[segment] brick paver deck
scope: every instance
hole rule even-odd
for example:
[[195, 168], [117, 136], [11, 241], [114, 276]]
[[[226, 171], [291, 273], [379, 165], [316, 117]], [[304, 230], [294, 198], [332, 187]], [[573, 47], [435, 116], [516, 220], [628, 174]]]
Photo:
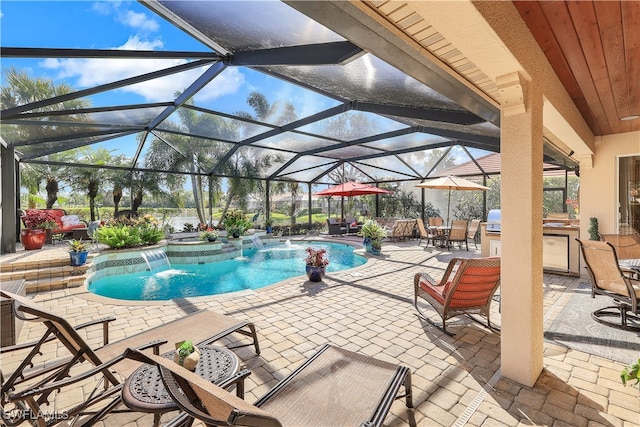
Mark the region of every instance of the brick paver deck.
[[[244, 364], [252, 373], [246, 382], [246, 401], [253, 402], [326, 342], [410, 367], [412, 371], [415, 409], [409, 411], [400, 400], [395, 403], [385, 421], [386, 426], [507, 426], [530, 425], [563, 426], [592, 426], [601, 425], [626, 427], [640, 424], [640, 404], [638, 389], [621, 386], [619, 375], [622, 366], [618, 363], [548, 343], [544, 347], [544, 370], [534, 387], [526, 387], [500, 377], [500, 335], [476, 323], [459, 319], [450, 320], [455, 337], [450, 337], [418, 318], [413, 307], [413, 274], [425, 270], [439, 277], [451, 256], [479, 256], [479, 251], [428, 252], [417, 246], [416, 241], [384, 244], [382, 256], [374, 257], [364, 266], [352, 270], [327, 274], [323, 282], [311, 284], [302, 275], [256, 291], [246, 291], [223, 295], [183, 299], [151, 304], [112, 304], [90, 294], [83, 287], [31, 294], [36, 300], [77, 324], [98, 317], [115, 316], [118, 320], [110, 325], [110, 337], [114, 341], [181, 316], [195, 308], [206, 308], [253, 321], [257, 326], [262, 353], [257, 357], [250, 346], [235, 351]], [[579, 282], [588, 279], [545, 274], [544, 293], [544, 326], [549, 326]], [[103, 426], [150, 426], [153, 419], [150, 414], [112, 414], [103, 421]], [[55, 408], [61, 409], [88, 392], [85, 388], [59, 394], [54, 401]], [[39, 338], [40, 329], [25, 324], [20, 341]], [[17, 362], [18, 357], [2, 357], [2, 370], [8, 373]], [[493, 304], [492, 322], [500, 326], [499, 304]], [[100, 345], [100, 333], [86, 336], [92, 345]]]

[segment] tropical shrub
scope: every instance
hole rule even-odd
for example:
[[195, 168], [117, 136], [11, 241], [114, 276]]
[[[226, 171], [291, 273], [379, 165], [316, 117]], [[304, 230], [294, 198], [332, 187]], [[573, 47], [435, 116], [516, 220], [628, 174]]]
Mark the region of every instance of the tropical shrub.
[[245, 233], [249, 229], [254, 225], [246, 217], [246, 216], [242, 210], [230, 210], [226, 215], [223, 221], [224, 226], [227, 232], [227, 235], [230, 236], [237, 232], [237, 233], [241, 235]]
[[98, 240], [112, 248], [118, 249], [152, 245], [157, 243], [165, 237], [163, 229], [159, 226], [159, 222], [152, 216], [147, 214], [139, 218], [119, 218], [110, 220], [104, 225], [98, 228], [97, 232]]

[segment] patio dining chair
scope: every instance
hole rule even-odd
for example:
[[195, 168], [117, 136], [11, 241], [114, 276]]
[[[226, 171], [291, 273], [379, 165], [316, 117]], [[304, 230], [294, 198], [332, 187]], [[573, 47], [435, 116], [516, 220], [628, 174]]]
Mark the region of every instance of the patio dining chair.
[[476, 249], [477, 249], [477, 244], [479, 236], [479, 232], [481, 220], [477, 219], [473, 219], [469, 224], [469, 226], [467, 232], [467, 245], [469, 241], [473, 242]]
[[[466, 315], [473, 319], [472, 314], [479, 314], [487, 317], [487, 326], [493, 330], [490, 321], [490, 307], [493, 296], [500, 284], [500, 258], [495, 256], [490, 258], [452, 258], [441, 280], [435, 280], [427, 272], [417, 273], [414, 277], [414, 305], [420, 317], [442, 330], [449, 335], [455, 335], [446, 329], [446, 320], [456, 316]], [[442, 327], [431, 321], [428, 315], [424, 313], [419, 306], [419, 298], [423, 299], [431, 305], [442, 318]]]
[[407, 408], [413, 407], [412, 397], [411, 374], [408, 368], [326, 344], [321, 349], [254, 403], [249, 403], [207, 381], [195, 374], [162, 357], [132, 349], [126, 351], [125, 356], [141, 362], [152, 364], [158, 367], [166, 389], [179, 407], [189, 416], [202, 421], [207, 425], [276, 427], [285, 426], [381, 426], [394, 400], [405, 398]]
[[[235, 332], [254, 338], [252, 343], [237, 346], [255, 345], [256, 354], [260, 352], [255, 328], [252, 323], [206, 310], [200, 310], [178, 319], [109, 344], [108, 324], [116, 319], [112, 317], [96, 320], [74, 327], [63, 318], [45, 309], [27, 298], [0, 289], [0, 295], [12, 301], [14, 315], [24, 321], [39, 322], [45, 327], [41, 339], [33, 342], [0, 348], [0, 354], [5, 358], [6, 354], [18, 351], [28, 351], [13, 373], [2, 372], [1, 396], [3, 405], [0, 411], [2, 421], [9, 426], [27, 421], [39, 426], [49, 426], [75, 418], [82, 418], [85, 425], [92, 425], [110, 412], [121, 412], [117, 408], [121, 403], [120, 391], [125, 379], [141, 365], [137, 362], [123, 357], [124, 350], [131, 347], [140, 349], [153, 348], [155, 353], [173, 350], [174, 343], [189, 339], [200, 345], [208, 345]], [[98, 376], [102, 376], [86, 400], [64, 411], [64, 417], [51, 418], [51, 411], [45, 406], [52, 393], [72, 387], [78, 387], [78, 383]], [[86, 343], [78, 331], [93, 325], [103, 325], [102, 347], [94, 349]], [[42, 360], [45, 353], [42, 348], [46, 343], [56, 340], [63, 346], [54, 353], [58, 356], [64, 348], [69, 354], [54, 361]], [[65, 408], [56, 408], [59, 412]]]
[[612, 327], [625, 330], [640, 331], [639, 303], [640, 299], [640, 281], [624, 274], [620, 267], [615, 247], [610, 242], [576, 239], [580, 246], [581, 250], [591, 282], [591, 296], [602, 295], [610, 297], [613, 301], [613, 305], [596, 310], [592, 314], [592, 318], [599, 323]]
[[467, 228], [468, 224], [468, 221], [463, 219], [464, 220], [453, 220], [451, 224], [451, 228], [449, 232], [448, 236], [446, 236], [446, 245], [449, 250], [452, 246], [452, 244], [457, 243], [461, 251], [463, 242], [467, 251], [468, 251], [468, 232]]
[[418, 246], [420, 246], [422, 240], [426, 240], [426, 245], [423, 249], [427, 250], [430, 242], [436, 247], [436, 239], [438, 236], [433, 229], [429, 228], [428, 230], [425, 228], [423, 220], [421, 218], [417, 218], [416, 220], [419, 236]]

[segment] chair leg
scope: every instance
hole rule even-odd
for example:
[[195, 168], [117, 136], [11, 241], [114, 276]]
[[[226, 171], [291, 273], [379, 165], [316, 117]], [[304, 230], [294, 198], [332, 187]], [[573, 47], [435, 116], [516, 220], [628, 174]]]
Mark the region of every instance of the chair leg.
[[442, 331], [447, 335], [450, 336], [455, 336], [455, 333], [450, 332], [446, 330], [446, 322], [443, 317], [442, 323], [442, 327], [437, 324], [430, 319], [418, 306], [418, 302], [417, 297], [414, 297], [414, 305], [418, 314], [416, 315], [429, 323], [433, 326]]

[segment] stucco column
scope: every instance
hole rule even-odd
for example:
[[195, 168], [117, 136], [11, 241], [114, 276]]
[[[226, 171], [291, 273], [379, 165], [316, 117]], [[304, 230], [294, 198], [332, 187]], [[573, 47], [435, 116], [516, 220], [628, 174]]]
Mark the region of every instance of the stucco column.
[[502, 96], [501, 127], [501, 210], [502, 214], [501, 251], [501, 364], [502, 376], [531, 387], [542, 371], [543, 353], [543, 284], [542, 261], [542, 196], [543, 126], [542, 121], [543, 99], [541, 86], [534, 81], [528, 81], [522, 74], [514, 73], [496, 79]]

